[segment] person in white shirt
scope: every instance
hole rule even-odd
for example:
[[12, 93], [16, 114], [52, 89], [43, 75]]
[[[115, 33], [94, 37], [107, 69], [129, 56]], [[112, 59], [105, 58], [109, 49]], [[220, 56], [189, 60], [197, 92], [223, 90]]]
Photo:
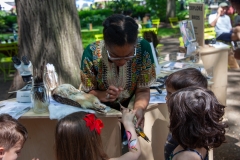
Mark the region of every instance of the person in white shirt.
[[213, 27], [215, 27], [216, 37], [217, 37], [216, 40], [221, 40], [227, 42], [236, 41], [240, 39], [240, 28], [238, 27], [232, 28], [230, 17], [227, 14], [226, 16], [226, 12], [229, 6], [228, 3], [224, 2], [223, 2], [219, 4], [219, 7], [217, 13], [210, 15], [209, 16], [209, 24]]

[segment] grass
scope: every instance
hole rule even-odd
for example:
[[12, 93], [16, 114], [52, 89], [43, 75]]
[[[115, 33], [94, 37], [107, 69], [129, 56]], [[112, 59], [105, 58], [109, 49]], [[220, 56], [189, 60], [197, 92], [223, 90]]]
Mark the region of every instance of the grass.
[[158, 31], [158, 36], [162, 37], [162, 38], [166, 37], [179, 36], [180, 36], [180, 32], [179, 28], [173, 28], [175, 29], [171, 28], [159, 28]]
[[[101, 34], [103, 29], [103, 26], [93, 26], [94, 29], [99, 29], [99, 31], [97, 32], [82, 32], [81, 35], [82, 40], [83, 48], [85, 48], [91, 43], [95, 42], [95, 38], [94, 35], [97, 34]], [[158, 36], [163, 37], [161, 38], [175, 36], [179, 35], [180, 32], [178, 28], [174, 29], [170, 28], [159, 28], [158, 31]], [[12, 36], [14, 35], [11, 33], [7, 33], [5, 34], [0, 34], [0, 40], [4, 40], [10, 38], [8, 37]], [[84, 28], [80, 28], [83, 29], [87, 29], [86, 27], [82, 27]]]
[[5, 40], [11, 38], [9, 37], [13, 37], [13, 33], [0, 33], [0, 40]]
[[[103, 26], [93, 26], [94, 29], [99, 29], [99, 31], [97, 32], [82, 32], [81, 35], [83, 47], [85, 49], [87, 46], [88, 45], [91, 43], [95, 42], [95, 38], [94, 35], [97, 34], [102, 34]], [[84, 27], [82, 28], [80, 29], [88, 29]]]
[[[96, 26], [92, 27], [95, 29], [99, 29], [99, 32], [88, 33], [84, 32], [82, 34], [82, 40], [83, 46], [85, 49], [87, 45], [95, 41], [94, 35], [97, 34], [101, 34], [102, 32], [103, 27], [101, 26]], [[180, 32], [179, 28], [159, 28], [158, 31], [158, 36], [162, 38], [166, 37], [179, 36], [180, 36]], [[81, 28], [84, 29], [88, 29], [86, 28]]]

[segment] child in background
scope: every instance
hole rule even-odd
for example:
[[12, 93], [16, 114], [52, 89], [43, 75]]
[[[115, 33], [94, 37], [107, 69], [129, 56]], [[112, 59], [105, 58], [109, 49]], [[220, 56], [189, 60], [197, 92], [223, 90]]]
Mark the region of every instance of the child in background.
[[143, 23], [144, 23], [146, 28], [152, 28], [152, 23], [151, 18], [149, 13], [146, 13], [144, 18], [143, 16]]
[[[168, 76], [165, 83], [167, 92], [166, 101], [171, 95], [171, 94], [183, 88], [185, 88], [191, 86], [196, 86], [204, 88], [207, 88], [208, 84], [207, 80], [198, 69], [194, 68], [188, 68], [186, 69], [185, 69], [175, 72]], [[173, 151], [178, 145], [178, 142], [173, 138], [171, 133], [169, 133], [167, 139], [164, 149], [164, 153], [165, 159], [169, 159], [168, 158]]]
[[55, 133], [56, 154], [57, 160], [109, 160], [107, 159], [114, 160], [126, 160], [130, 159], [133, 160], [138, 159], [141, 153], [140, 145], [137, 139], [138, 139], [136, 134], [134, 125], [132, 121], [136, 111], [131, 110], [123, 108], [122, 122], [125, 128], [128, 139], [129, 152], [128, 152], [120, 157], [116, 158], [109, 158], [104, 152], [102, 142], [100, 135], [103, 124], [101, 120], [97, 118], [94, 114], [91, 114], [83, 112], [79, 112], [73, 113], [65, 117], [58, 122]]
[[6, 114], [1, 114], [0, 117], [0, 160], [15, 160], [17, 159], [24, 144], [27, 138], [28, 134], [28, 133], [25, 127], [19, 123], [16, 119], [12, 118], [10, 115]]
[[170, 130], [174, 138], [179, 144], [167, 159], [170, 160], [186, 159], [197, 160], [203, 160], [208, 159], [208, 152], [210, 149], [219, 147], [225, 140], [225, 128], [228, 126], [222, 122], [224, 111], [225, 106], [221, 105], [215, 97], [213, 92], [204, 88], [192, 86], [193, 87], [188, 87], [175, 92], [168, 99], [167, 103], [170, 114]]

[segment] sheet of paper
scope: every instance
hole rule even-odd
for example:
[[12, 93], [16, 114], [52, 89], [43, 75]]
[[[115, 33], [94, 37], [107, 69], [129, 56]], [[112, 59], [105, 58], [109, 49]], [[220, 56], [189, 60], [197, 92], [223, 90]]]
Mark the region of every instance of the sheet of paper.
[[150, 99], [149, 103], [166, 103], [165, 96], [166, 98], [166, 91], [163, 91], [162, 94], [159, 94], [157, 91], [155, 92], [156, 91], [150, 93]]
[[209, 44], [209, 45], [214, 47], [217, 48], [226, 48], [230, 46], [226, 44], [221, 42], [216, 42], [216, 44]]
[[17, 119], [25, 113], [31, 109], [31, 103], [20, 103], [16, 101], [14, 102], [10, 102], [4, 101], [0, 103], [0, 114], [8, 114], [12, 116], [13, 118]]

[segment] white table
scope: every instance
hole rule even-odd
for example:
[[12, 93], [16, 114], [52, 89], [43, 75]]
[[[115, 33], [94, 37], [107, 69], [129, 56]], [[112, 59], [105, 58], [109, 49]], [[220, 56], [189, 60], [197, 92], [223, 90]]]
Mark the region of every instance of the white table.
[[[29, 133], [29, 137], [25, 144], [23, 149], [21, 153], [20, 160], [27, 160], [37, 156], [41, 160], [54, 160], [54, 132], [57, 121], [55, 120], [49, 120], [49, 113], [41, 114], [36, 114], [30, 111], [25, 114], [19, 119], [22, 124], [26, 127]], [[164, 146], [169, 130], [169, 118], [168, 109], [166, 104], [150, 104], [147, 108], [145, 115], [145, 124], [144, 131], [149, 138], [151, 142], [147, 142], [140, 137], [139, 136], [139, 141], [142, 149], [142, 153], [139, 160], [163, 160], [164, 154]], [[213, 67], [213, 84], [210, 88], [214, 93], [218, 99], [222, 104], [226, 105], [227, 74], [227, 59], [228, 55], [227, 53], [228, 49], [218, 49], [205, 47], [200, 52], [202, 61], [206, 67]], [[121, 155], [121, 136], [118, 118], [122, 115], [116, 112], [116, 115], [107, 116], [99, 116], [100, 119], [102, 119], [105, 126], [102, 132], [101, 136], [103, 141], [104, 149], [109, 157], [117, 157]], [[209, 160], [213, 160], [213, 154], [212, 149], [209, 153]], [[128, 105], [131, 106], [132, 104]]]
[[[26, 127], [28, 131], [28, 138], [21, 152], [21, 157], [20, 155], [19, 160], [29, 160], [35, 157], [39, 158], [41, 160], [51, 160], [55, 159], [54, 154], [54, 138], [55, 128], [58, 120], [49, 120], [49, 113], [37, 114], [31, 110], [22, 115], [19, 119], [20, 123]], [[116, 157], [120, 156], [122, 152], [121, 141], [121, 133], [118, 118], [122, 116], [121, 112], [115, 110], [115, 111], [109, 114], [105, 115], [96, 115], [104, 122], [104, 128], [102, 129], [101, 136], [103, 142], [103, 146], [105, 151], [109, 157]], [[7, 100], [9, 102], [17, 100], [15, 98]]]

